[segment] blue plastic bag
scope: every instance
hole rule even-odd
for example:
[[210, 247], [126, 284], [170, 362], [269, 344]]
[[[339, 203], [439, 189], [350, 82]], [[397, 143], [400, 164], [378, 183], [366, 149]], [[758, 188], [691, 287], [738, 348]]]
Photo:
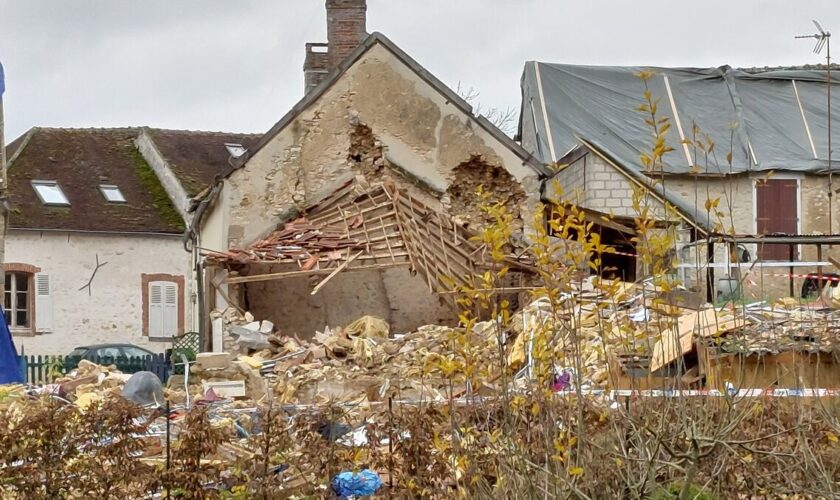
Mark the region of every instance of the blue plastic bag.
[[339, 497], [363, 496], [372, 495], [381, 487], [382, 482], [377, 473], [368, 469], [356, 473], [352, 472], [343, 472], [338, 474], [332, 481], [332, 489]]

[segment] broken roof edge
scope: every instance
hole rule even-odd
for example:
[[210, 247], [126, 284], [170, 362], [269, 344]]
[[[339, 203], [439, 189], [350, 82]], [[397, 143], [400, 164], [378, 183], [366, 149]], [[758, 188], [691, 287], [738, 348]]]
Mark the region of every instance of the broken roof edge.
[[[631, 168], [624, 167], [610, 155], [608, 151], [585, 139], [577, 137], [580, 144], [618, 170], [633, 183], [651, 192], [658, 200], [664, 204], [670, 205], [683, 220], [705, 235], [714, 233], [714, 229], [710, 223], [707, 215], [701, 213], [695, 208], [690, 206], [683, 200], [676, 195], [658, 185], [652, 184], [652, 180], [643, 173]], [[557, 160], [562, 164], [565, 157], [574, 154], [579, 154], [577, 146], [571, 150], [562, 158]], [[555, 177], [560, 171], [543, 181], [544, 185]], [[547, 197], [543, 186], [543, 195], [546, 201], [555, 202]]]
[[224, 172], [222, 177], [226, 178], [236, 170], [244, 166], [252, 156], [262, 149], [275, 136], [295, 119], [301, 113], [322, 96], [370, 49], [377, 44], [381, 44], [424, 81], [445, 97], [448, 102], [452, 103], [461, 111], [522, 160], [522, 164], [528, 166], [542, 177], [550, 177], [551, 172], [542, 161], [518, 144], [482, 115], [474, 115], [472, 106], [400, 48], [381, 32], [373, 32], [333, 70], [326, 77], [321, 83], [305, 95], [248, 151], [235, 161], [231, 168]]

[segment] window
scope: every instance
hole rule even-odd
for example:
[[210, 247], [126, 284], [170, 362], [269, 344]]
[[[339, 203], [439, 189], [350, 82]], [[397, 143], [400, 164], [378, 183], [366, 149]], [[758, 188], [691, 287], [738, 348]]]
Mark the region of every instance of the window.
[[4, 292], [4, 307], [5, 319], [14, 333], [26, 335], [37, 333], [46, 333], [52, 331], [52, 302], [50, 276], [42, 273], [40, 268], [29, 264], [21, 263], [4, 263], [2, 267], [5, 273]]
[[5, 275], [5, 292], [4, 307], [7, 324], [12, 328], [20, 328], [18, 329], [30, 328], [31, 322], [30, 282], [31, 274], [20, 272], [7, 272]]
[[150, 355], [149, 352], [141, 348], [135, 347], [130, 347], [124, 346], [121, 348], [124, 356], [129, 357], [145, 357]]
[[32, 181], [32, 185], [41, 202], [46, 205], [51, 206], [69, 206], [70, 204], [67, 198], [58, 184], [54, 181]]
[[108, 202], [113, 203], [125, 203], [126, 200], [119, 188], [115, 185], [99, 185], [100, 189], [103, 195]]
[[232, 157], [237, 158], [241, 157], [247, 150], [243, 145], [236, 143], [226, 143], [225, 146]]

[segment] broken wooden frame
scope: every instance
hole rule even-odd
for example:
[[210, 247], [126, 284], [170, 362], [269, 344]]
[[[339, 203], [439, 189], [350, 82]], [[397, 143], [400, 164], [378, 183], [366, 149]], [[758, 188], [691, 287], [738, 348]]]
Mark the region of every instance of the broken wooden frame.
[[[226, 252], [203, 251], [211, 265], [232, 268], [254, 264], [286, 264], [297, 268], [291, 271], [228, 277], [223, 281], [229, 285], [319, 275], [326, 276], [313, 287], [312, 294], [316, 293], [340, 272], [405, 267], [422, 274], [431, 292], [446, 294], [458, 286], [472, 287], [474, 277], [489, 269], [501, 267], [498, 263], [491, 262], [484, 245], [473, 239], [473, 234], [456, 223], [447, 215], [431, 208], [418, 199], [390, 184], [380, 183], [369, 186], [349, 181], [325, 199], [305, 209], [300, 216], [244, 250], [232, 249]], [[508, 257], [503, 263], [513, 271], [531, 272], [532, 268], [514, 257]]]

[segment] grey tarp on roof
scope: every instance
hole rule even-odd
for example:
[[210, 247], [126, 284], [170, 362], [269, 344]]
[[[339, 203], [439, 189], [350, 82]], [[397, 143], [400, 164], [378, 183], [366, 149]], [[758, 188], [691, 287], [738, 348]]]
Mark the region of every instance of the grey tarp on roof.
[[[664, 171], [676, 174], [689, 172], [695, 153], [683, 149], [671, 102], [671, 96], [685, 137], [692, 138], [693, 123], [715, 142], [716, 159], [705, 161], [699, 156], [696, 163], [701, 172], [715, 175], [750, 171], [787, 170], [820, 173], [827, 171], [827, 133], [826, 72], [815, 70], [787, 70], [752, 72], [724, 67], [707, 69], [588, 66], [527, 62], [521, 82], [523, 98], [520, 130], [523, 146], [547, 162], [558, 160], [583, 138], [625, 167], [642, 170], [640, 155], [651, 148], [652, 132], [637, 107], [643, 103], [644, 84], [635, 74], [644, 69], [656, 73], [647, 83], [654, 97], [659, 99], [657, 116], [670, 118], [672, 127], [666, 134], [668, 144], [675, 149], [665, 157]], [[840, 119], [832, 131], [832, 141], [836, 145], [832, 160], [840, 168]], [[840, 97], [840, 74], [832, 73], [832, 87]], [[832, 117], [840, 117], [839, 97], [832, 102]], [[731, 145], [733, 160], [731, 171], [726, 159]]]

